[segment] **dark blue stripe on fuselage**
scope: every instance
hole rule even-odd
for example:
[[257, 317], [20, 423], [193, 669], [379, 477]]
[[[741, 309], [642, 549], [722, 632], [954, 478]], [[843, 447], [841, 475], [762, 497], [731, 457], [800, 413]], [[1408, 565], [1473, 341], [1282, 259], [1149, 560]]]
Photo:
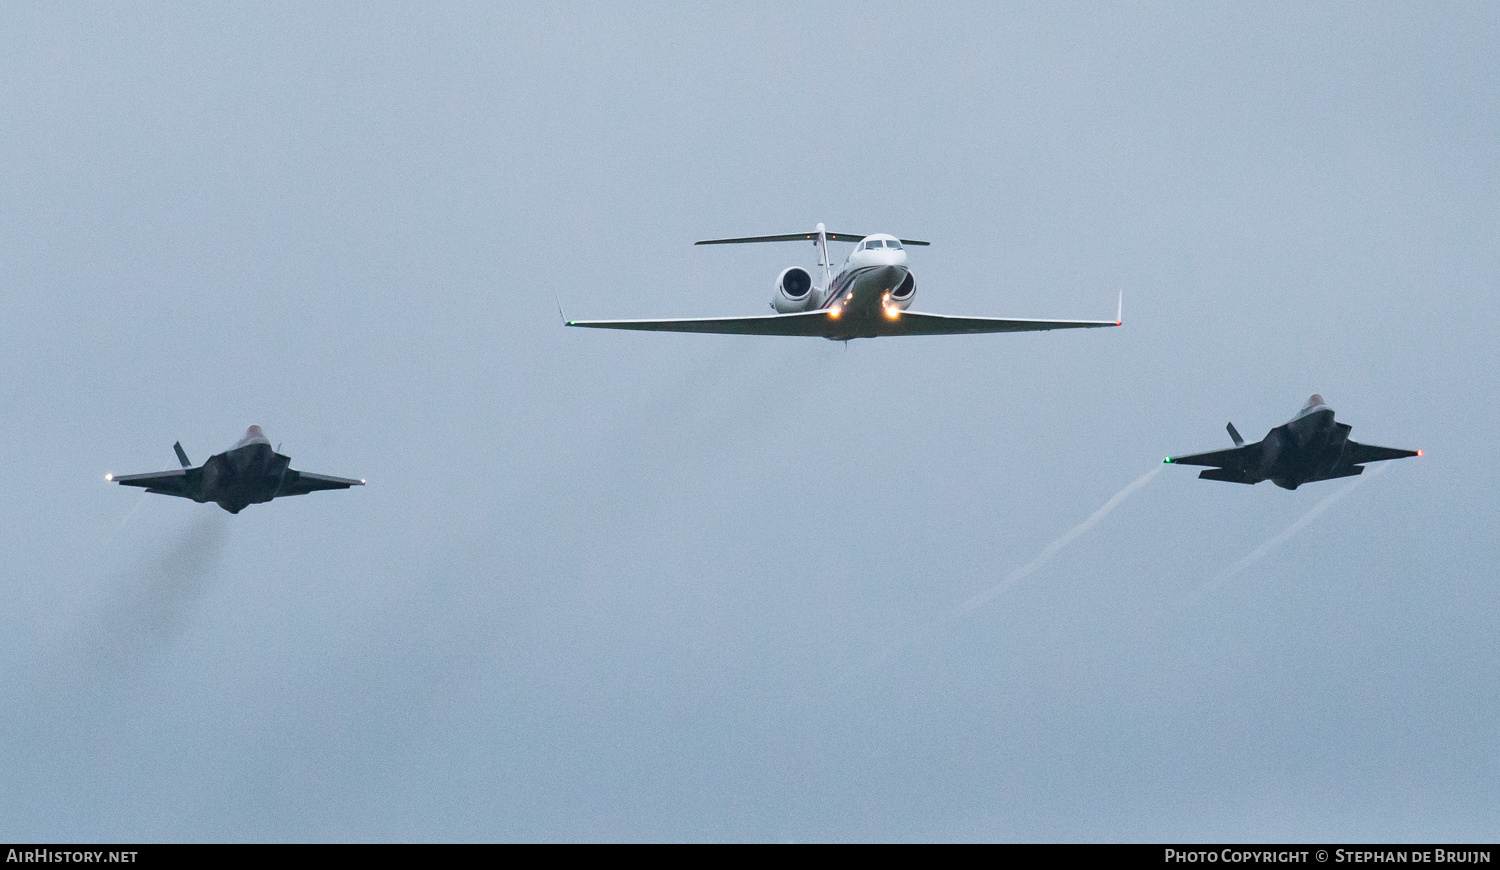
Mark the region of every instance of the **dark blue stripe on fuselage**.
[[849, 290], [859, 277], [872, 271], [886, 267], [882, 266], [868, 266], [864, 267], [858, 267], [840, 272], [831, 281], [828, 295], [824, 299], [820, 309], [828, 309], [834, 301], [839, 299]]

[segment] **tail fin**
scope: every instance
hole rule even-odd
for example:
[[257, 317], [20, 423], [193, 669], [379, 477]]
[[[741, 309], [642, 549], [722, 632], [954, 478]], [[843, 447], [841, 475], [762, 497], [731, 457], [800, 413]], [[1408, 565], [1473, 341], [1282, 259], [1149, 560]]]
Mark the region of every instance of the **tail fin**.
[[1227, 424], [1227, 430], [1236, 447], [1242, 447], [1245, 443], [1231, 422]]
[[187, 468], [191, 467], [191, 464], [179, 441], [179, 442], [174, 443], [174, 450], [183, 468]]

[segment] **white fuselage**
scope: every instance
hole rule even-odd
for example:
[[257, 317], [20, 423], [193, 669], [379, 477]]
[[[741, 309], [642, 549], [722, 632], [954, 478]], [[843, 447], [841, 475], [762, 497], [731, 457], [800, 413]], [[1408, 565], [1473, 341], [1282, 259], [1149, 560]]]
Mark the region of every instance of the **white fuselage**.
[[[899, 317], [899, 312], [909, 306], [914, 295], [914, 287], [910, 285], [906, 253], [894, 237], [880, 234], [868, 238], [858, 244], [822, 291], [817, 307], [828, 310], [831, 316], [863, 319], [867, 317]], [[886, 247], [887, 243], [898, 247]]]

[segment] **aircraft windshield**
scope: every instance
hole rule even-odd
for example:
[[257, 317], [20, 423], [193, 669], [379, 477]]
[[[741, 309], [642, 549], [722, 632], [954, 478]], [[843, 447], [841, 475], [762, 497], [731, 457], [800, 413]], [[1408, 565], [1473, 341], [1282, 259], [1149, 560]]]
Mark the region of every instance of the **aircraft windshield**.
[[893, 240], [887, 240], [886, 245], [887, 248], [901, 249], [902, 247], [899, 241]]

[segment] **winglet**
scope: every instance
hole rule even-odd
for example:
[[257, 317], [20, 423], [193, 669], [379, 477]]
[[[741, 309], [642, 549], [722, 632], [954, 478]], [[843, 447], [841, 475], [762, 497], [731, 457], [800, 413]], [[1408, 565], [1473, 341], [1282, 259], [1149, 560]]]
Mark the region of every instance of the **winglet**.
[[1236, 447], [1240, 447], [1244, 446], [1244, 441], [1231, 422], [1227, 424], [1227, 430]]
[[554, 295], [560, 317], [565, 326], [571, 325], [567, 319], [563, 311], [563, 307], [560, 301], [560, 295], [554, 290]]
[[191, 467], [191, 464], [179, 441], [179, 442], [174, 443], [174, 450], [183, 468], [187, 468]]
[[1123, 289], [1119, 293], [1117, 304], [1117, 313], [1116, 326], [1122, 325], [1123, 321], [1122, 317], [1123, 307]]

